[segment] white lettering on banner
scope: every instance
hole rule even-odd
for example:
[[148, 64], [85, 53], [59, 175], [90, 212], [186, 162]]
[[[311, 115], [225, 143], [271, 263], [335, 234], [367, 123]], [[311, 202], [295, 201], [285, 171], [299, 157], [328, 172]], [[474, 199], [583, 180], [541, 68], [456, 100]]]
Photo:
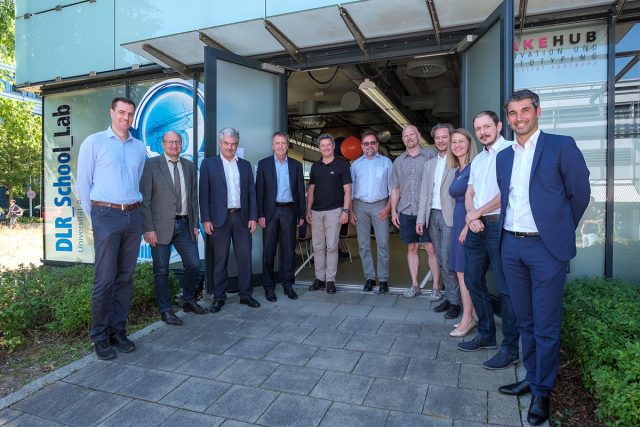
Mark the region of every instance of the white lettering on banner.
[[[57, 153], [57, 176], [52, 186], [57, 195], [54, 199], [54, 205], [58, 207], [71, 207], [71, 215], [61, 215], [62, 210], [58, 210], [58, 213], [54, 220], [55, 234], [55, 247], [56, 251], [65, 252], [69, 252], [73, 251], [73, 220], [75, 212], [70, 195], [72, 194], [71, 181], [72, 169], [70, 163], [72, 159], [71, 152], [71, 146], [67, 147], [57, 147], [52, 149], [52, 153]], [[56, 111], [52, 113], [52, 117], [57, 117], [57, 125], [63, 129], [53, 133], [54, 137], [63, 137], [70, 136], [71, 130], [71, 109], [69, 105], [63, 104], [58, 107]], [[73, 136], [71, 136], [71, 145], [73, 145]]]

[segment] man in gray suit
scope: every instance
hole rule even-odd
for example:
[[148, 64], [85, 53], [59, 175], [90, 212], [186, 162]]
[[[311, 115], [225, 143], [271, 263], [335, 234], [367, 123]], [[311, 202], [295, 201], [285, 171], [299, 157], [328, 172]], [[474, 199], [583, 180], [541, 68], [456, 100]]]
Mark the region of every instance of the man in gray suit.
[[145, 241], [150, 244], [153, 259], [154, 285], [162, 321], [171, 325], [182, 325], [182, 320], [172, 311], [168, 285], [168, 275], [171, 246], [175, 247], [181, 257], [184, 268], [183, 285], [183, 311], [204, 314], [209, 311], [196, 303], [196, 288], [200, 267], [197, 239], [199, 228], [197, 181], [196, 171], [192, 162], [180, 157], [182, 149], [182, 138], [176, 131], [168, 131], [162, 136], [163, 155], [147, 159], [142, 176], [141, 187], [143, 198], [142, 209]]
[[444, 316], [447, 320], [457, 318], [461, 312], [461, 298], [457, 276], [448, 267], [448, 258], [450, 250], [451, 240], [450, 236], [453, 223], [453, 212], [455, 205], [455, 200], [449, 195], [449, 188], [455, 177], [455, 169], [447, 168], [447, 151], [454, 128], [449, 123], [435, 125], [432, 129], [431, 134], [435, 142], [438, 155], [425, 163], [420, 194], [418, 214], [416, 222], [416, 234], [421, 235], [427, 230], [435, 248], [445, 289], [445, 300], [434, 308], [434, 312], [446, 312]]

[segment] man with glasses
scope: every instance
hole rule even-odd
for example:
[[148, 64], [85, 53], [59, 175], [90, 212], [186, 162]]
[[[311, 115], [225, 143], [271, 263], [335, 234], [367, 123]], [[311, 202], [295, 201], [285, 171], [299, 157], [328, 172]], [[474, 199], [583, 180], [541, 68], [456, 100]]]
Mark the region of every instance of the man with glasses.
[[182, 321], [172, 310], [168, 281], [169, 263], [172, 245], [181, 257], [184, 270], [183, 283], [183, 311], [204, 314], [209, 311], [196, 303], [196, 290], [200, 268], [200, 263], [197, 242], [199, 227], [197, 176], [193, 163], [180, 156], [182, 149], [182, 138], [177, 132], [170, 130], [163, 135], [162, 140], [163, 154], [146, 160], [141, 183], [143, 202], [142, 208], [144, 229], [144, 239], [151, 247], [153, 265], [155, 290], [162, 321], [170, 325], [182, 325]]
[[356, 228], [360, 256], [366, 282], [364, 286], [364, 291], [369, 292], [376, 286], [376, 272], [374, 268], [371, 250], [371, 226], [374, 231], [377, 249], [377, 277], [379, 281], [379, 292], [384, 293], [388, 292], [389, 262], [390, 258], [389, 247], [389, 226], [390, 204], [389, 195], [391, 187], [392, 163], [388, 158], [379, 154], [377, 135], [371, 131], [366, 131], [361, 136], [363, 155], [352, 163], [351, 168], [353, 200], [350, 221]]

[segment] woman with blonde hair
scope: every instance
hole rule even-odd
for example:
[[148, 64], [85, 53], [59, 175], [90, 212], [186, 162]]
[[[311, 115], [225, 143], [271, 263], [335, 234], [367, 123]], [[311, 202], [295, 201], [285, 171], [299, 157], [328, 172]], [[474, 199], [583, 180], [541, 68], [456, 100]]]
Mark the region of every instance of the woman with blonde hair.
[[454, 180], [449, 189], [449, 194], [456, 200], [453, 216], [453, 223], [451, 235], [452, 240], [449, 258], [449, 269], [456, 272], [460, 286], [460, 290], [463, 308], [463, 314], [461, 319], [454, 330], [450, 332], [450, 336], [463, 337], [474, 329], [476, 325], [473, 303], [464, 281], [464, 242], [468, 229], [465, 219], [466, 214], [465, 203], [465, 195], [468, 184], [470, 169], [470, 163], [477, 153], [477, 148], [470, 133], [461, 127], [452, 133], [447, 152], [447, 167], [452, 168], [457, 168]]

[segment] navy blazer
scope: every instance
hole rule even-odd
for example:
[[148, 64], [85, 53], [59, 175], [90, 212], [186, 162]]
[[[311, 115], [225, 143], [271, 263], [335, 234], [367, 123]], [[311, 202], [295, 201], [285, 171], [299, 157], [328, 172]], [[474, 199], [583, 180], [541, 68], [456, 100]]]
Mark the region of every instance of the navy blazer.
[[[590, 199], [589, 171], [582, 154], [573, 138], [567, 136], [548, 134], [541, 131], [536, 146], [532, 165], [529, 190], [529, 201], [533, 217], [541, 239], [551, 254], [559, 260], [568, 261], [576, 256], [576, 229]], [[508, 202], [514, 156], [514, 148], [508, 147], [498, 153], [496, 164], [496, 173], [501, 195], [500, 227], [503, 227]]]
[[[211, 221], [216, 228], [222, 227], [226, 221], [227, 213], [227, 184], [224, 169], [220, 155], [216, 155], [203, 160], [200, 167], [200, 184], [199, 188], [200, 218], [202, 222]], [[240, 179], [240, 196], [242, 221], [247, 222], [251, 220], [257, 221], [257, 207], [254, 180], [251, 164], [246, 160], [238, 158], [238, 167]]]
[[[269, 222], [274, 213], [277, 195], [277, 178], [275, 166], [275, 157], [272, 155], [259, 161], [258, 166], [256, 180], [258, 218], [265, 217], [267, 223]], [[293, 201], [298, 219], [304, 219], [306, 210], [305, 193], [305, 189], [302, 164], [296, 160], [288, 156], [288, 168], [290, 185]]]

